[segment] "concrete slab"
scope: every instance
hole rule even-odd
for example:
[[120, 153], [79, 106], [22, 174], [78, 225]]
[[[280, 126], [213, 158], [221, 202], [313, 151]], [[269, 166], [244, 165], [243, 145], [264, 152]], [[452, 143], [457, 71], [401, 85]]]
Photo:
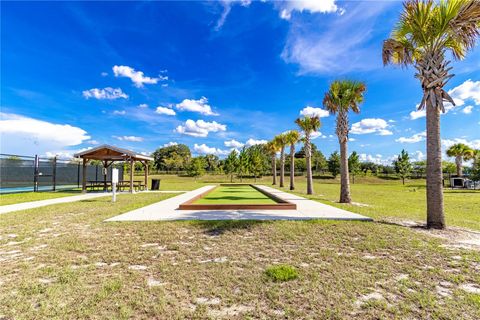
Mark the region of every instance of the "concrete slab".
[[258, 187], [274, 194], [281, 198], [297, 204], [297, 210], [178, 210], [178, 206], [182, 203], [194, 197], [215, 187], [216, 186], [205, 186], [190, 192], [161, 201], [108, 219], [105, 221], [148, 221], [191, 220], [305, 220], [314, 219], [337, 220], [351, 220], [372, 221], [372, 219], [364, 216], [314, 201], [269, 187], [259, 185]]

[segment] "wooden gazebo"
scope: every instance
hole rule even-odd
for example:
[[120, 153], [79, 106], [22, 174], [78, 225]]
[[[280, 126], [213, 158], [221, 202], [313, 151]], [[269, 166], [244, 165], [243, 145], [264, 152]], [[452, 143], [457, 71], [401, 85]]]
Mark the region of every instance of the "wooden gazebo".
[[[122, 161], [130, 164], [130, 173], [129, 190], [132, 194], [134, 191], [134, 166], [137, 161], [143, 163], [145, 175], [144, 178], [145, 189], [148, 189], [148, 161], [153, 161], [154, 158], [138, 154], [133, 151], [109, 145], [100, 145], [100, 146], [75, 154], [74, 156], [83, 160], [82, 190], [82, 192], [86, 192], [87, 185], [86, 176], [86, 171], [88, 160], [97, 160], [102, 161], [104, 168], [107, 168], [116, 161]], [[103, 179], [105, 190], [107, 187], [107, 172], [103, 171]]]

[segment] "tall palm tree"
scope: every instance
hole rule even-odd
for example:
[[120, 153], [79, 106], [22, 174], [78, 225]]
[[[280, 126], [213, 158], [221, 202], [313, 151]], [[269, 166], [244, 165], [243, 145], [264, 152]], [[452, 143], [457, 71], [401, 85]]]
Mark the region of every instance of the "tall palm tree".
[[273, 139], [266, 144], [266, 149], [267, 151], [271, 157], [272, 174], [273, 178], [272, 185], [276, 185], [277, 181], [276, 159], [276, 155], [279, 150], [279, 148], [275, 139]]
[[348, 113], [350, 110], [356, 113], [360, 112], [359, 106], [363, 99], [364, 92], [366, 91], [366, 85], [362, 82], [347, 80], [343, 80], [341, 81], [334, 81], [330, 86], [329, 91], [325, 95], [323, 102], [325, 108], [331, 113], [337, 115], [336, 122], [336, 132], [340, 146], [340, 164], [341, 182], [340, 203], [351, 203], [349, 175], [348, 160], [347, 145], [349, 129]]
[[451, 147], [447, 149], [446, 154], [450, 157], [455, 157], [456, 168], [457, 174], [459, 177], [463, 176], [463, 172], [462, 168], [463, 164], [463, 160], [466, 160], [473, 159], [473, 156], [474, 152], [470, 147], [465, 144], [461, 143], [458, 143], [451, 146]]
[[274, 137], [274, 140], [277, 145], [280, 149], [280, 182], [279, 186], [284, 188], [284, 180], [285, 160], [285, 147], [287, 146], [287, 142], [285, 132]]
[[299, 132], [296, 130], [290, 130], [285, 134], [286, 136], [286, 140], [288, 145], [290, 145], [290, 190], [294, 190], [295, 188], [294, 178], [295, 170], [295, 144], [299, 142], [300, 136]]
[[307, 194], [313, 194], [313, 184], [311, 162], [311, 134], [319, 129], [321, 124], [319, 117], [316, 116], [312, 117], [306, 116], [303, 118], [298, 118], [294, 121], [304, 133], [304, 146], [306, 162], [307, 176]]
[[392, 63], [404, 66], [413, 65], [418, 72], [414, 76], [420, 80], [423, 92], [423, 97], [417, 109], [426, 110], [427, 156], [427, 227], [445, 229], [445, 222], [443, 202], [442, 173], [442, 159], [440, 129], [440, 113], [445, 112], [444, 101], [456, 105], [451, 97], [443, 88], [454, 75], [448, 73], [452, 68], [445, 57], [448, 50], [456, 60], [464, 59], [468, 51], [474, 48], [476, 40], [479, 36], [480, 16], [480, 0], [452, 0], [448, 1], [420, 0], [407, 0], [404, 4], [404, 8], [399, 20], [390, 38], [384, 41], [382, 53], [384, 65]]

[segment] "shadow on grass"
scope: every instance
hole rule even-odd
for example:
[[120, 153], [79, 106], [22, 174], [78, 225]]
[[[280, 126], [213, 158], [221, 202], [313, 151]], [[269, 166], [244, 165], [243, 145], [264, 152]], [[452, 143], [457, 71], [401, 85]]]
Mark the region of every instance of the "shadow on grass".
[[217, 220], [213, 221], [197, 221], [193, 222], [193, 225], [204, 229], [205, 234], [212, 236], [217, 236], [229, 231], [240, 230], [247, 230], [251, 229], [255, 226], [260, 224], [264, 224], [271, 223], [270, 221], [258, 220]]
[[314, 176], [312, 176], [312, 179], [321, 180], [332, 180], [336, 179], [332, 176], [318, 175]]
[[390, 180], [397, 181], [402, 180], [398, 177], [392, 176], [379, 176], [381, 175], [377, 176], [377, 178], [384, 180]]

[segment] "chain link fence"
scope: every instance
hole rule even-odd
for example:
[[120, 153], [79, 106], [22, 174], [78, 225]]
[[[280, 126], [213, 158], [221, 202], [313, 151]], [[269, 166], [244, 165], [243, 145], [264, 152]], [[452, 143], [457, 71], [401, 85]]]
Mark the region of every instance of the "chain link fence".
[[[83, 168], [81, 163], [75, 159], [70, 159], [50, 158], [35, 156], [25, 156], [6, 154], [0, 154], [0, 193], [9, 193], [33, 191], [51, 191], [81, 188], [81, 179], [83, 172]], [[89, 164], [86, 168], [87, 180], [99, 180], [103, 179], [103, 166]], [[111, 180], [112, 167], [107, 168], [107, 180]], [[119, 171], [119, 176], [123, 178], [123, 166], [118, 166]]]

